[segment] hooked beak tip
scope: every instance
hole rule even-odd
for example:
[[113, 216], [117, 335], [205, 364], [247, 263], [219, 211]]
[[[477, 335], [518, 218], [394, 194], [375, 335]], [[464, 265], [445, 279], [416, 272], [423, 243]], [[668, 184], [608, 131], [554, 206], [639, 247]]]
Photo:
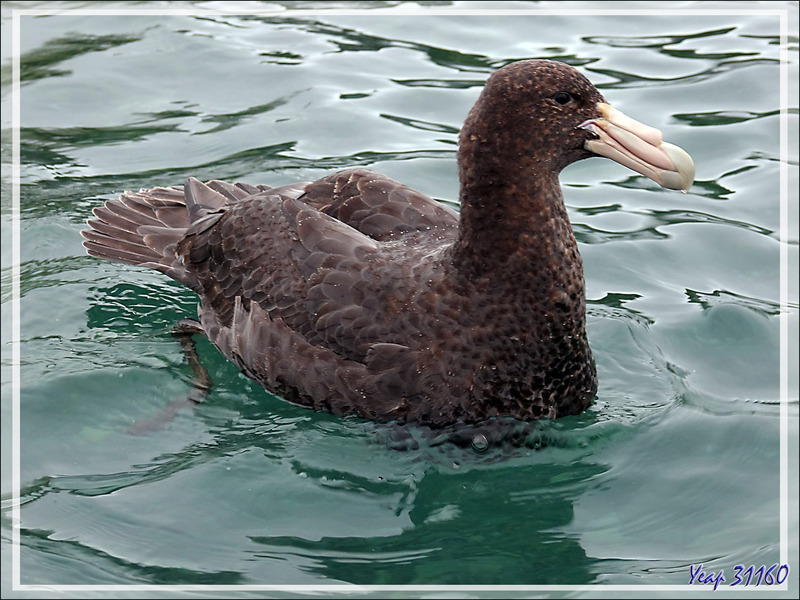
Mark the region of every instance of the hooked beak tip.
[[665, 152], [672, 162], [674, 166], [674, 171], [662, 171], [662, 186], [671, 189], [679, 189], [684, 192], [688, 191], [694, 182], [695, 168], [693, 161], [688, 153], [681, 148], [672, 144], [663, 141], [660, 148]]
[[663, 141], [661, 131], [636, 121], [605, 103], [600, 103], [596, 106], [603, 117], [585, 121], [576, 127], [593, 133], [596, 137], [585, 142], [583, 147], [597, 154], [610, 158], [631, 169], [652, 179], [664, 188], [685, 191], [689, 190], [694, 180], [695, 170], [694, 164], [689, 154], [677, 146]]

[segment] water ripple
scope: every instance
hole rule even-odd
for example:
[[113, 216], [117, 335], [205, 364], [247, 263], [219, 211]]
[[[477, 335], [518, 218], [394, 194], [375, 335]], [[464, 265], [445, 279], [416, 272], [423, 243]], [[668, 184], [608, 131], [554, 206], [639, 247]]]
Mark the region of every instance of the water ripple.
[[581, 38], [588, 43], [604, 45], [615, 48], [647, 48], [662, 49], [668, 46], [680, 44], [686, 41], [690, 40], [727, 35], [736, 29], [735, 27], [727, 27], [693, 34], [681, 35], [639, 36], [590, 36]]
[[665, 85], [697, 83], [711, 79], [719, 75], [745, 68], [773, 64], [777, 66], [781, 62], [777, 59], [765, 58], [730, 61], [722, 61], [717, 66], [691, 74], [674, 77], [649, 77], [610, 69], [588, 68], [586, 69], [606, 76], [616, 81], [600, 84], [596, 87], [604, 89], [648, 88], [656, 86], [661, 87]]
[[782, 307], [780, 303], [760, 298], [751, 297], [724, 290], [715, 290], [711, 292], [706, 292], [688, 289], [685, 292], [689, 302], [700, 305], [705, 311], [717, 306], [728, 304], [732, 304], [746, 308], [768, 317], [776, 316], [784, 312], [800, 309], [800, 305], [796, 302], [790, 302], [786, 304], [785, 311]]
[[601, 214], [603, 212], [614, 212], [648, 217], [643, 225], [635, 229], [621, 230], [604, 230], [582, 223], [575, 223], [573, 227], [576, 237], [581, 243], [592, 244], [598, 244], [622, 240], [642, 240], [669, 239], [670, 235], [660, 229], [668, 226], [691, 224], [715, 224], [733, 227], [777, 239], [779, 238], [778, 231], [743, 221], [724, 217], [704, 212], [685, 209], [662, 210], [650, 209], [622, 209], [620, 205], [610, 205], [603, 207], [575, 208], [576, 212], [589, 215]]
[[[99, 35], [73, 34], [68, 36], [46, 41], [41, 47], [23, 53], [20, 57], [20, 79], [22, 83], [50, 77], [63, 77], [72, 74], [71, 70], [55, 67], [60, 64], [74, 58], [88, 53], [103, 52], [113, 48], [142, 40], [141, 36], [125, 35]], [[4, 64], [2, 70], [3, 88], [7, 89], [6, 85], [10, 80], [10, 68]]]
[[[771, 117], [776, 117], [780, 115], [781, 110], [773, 110], [764, 112], [740, 111], [718, 111], [699, 113], [684, 113], [674, 114], [673, 118], [695, 127], [714, 126], [728, 125], [741, 123], [749, 121]], [[790, 109], [789, 114], [798, 114], [798, 109]]]

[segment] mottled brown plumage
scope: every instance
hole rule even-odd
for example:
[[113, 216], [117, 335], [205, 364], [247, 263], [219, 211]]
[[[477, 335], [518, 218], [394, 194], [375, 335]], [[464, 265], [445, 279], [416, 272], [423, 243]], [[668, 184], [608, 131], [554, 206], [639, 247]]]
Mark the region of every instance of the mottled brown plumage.
[[189, 179], [182, 188], [158, 188], [126, 194], [96, 210], [85, 244], [91, 255], [157, 269], [194, 290], [201, 297], [200, 322], [207, 337], [250, 377], [293, 402], [341, 415], [352, 414], [381, 421], [413, 421], [438, 426], [504, 416], [526, 420], [580, 413], [591, 404], [597, 387], [596, 369], [585, 332], [585, 297], [582, 265], [557, 178], [566, 165], [593, 154], [583, 146], [598, 137], [586, 123], [603, 119], [597, 107], [604, 99], [586, 78], [565, 64], [549, 61], [520, 61], [493, 74], [461, 130], [458, 158], [461, 185], [460, 214], [382, 175], [359, 169], [337, 173], [318, 181], [275, 188]]

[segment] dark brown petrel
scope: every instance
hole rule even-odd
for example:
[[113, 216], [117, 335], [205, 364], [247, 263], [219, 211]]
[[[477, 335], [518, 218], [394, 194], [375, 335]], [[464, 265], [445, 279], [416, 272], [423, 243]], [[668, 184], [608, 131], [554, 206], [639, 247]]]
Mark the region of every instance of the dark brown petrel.
[[559, 185], [559, 172], [572, 162], [598, 155], [609, 157], [671, 189], [688, 190], [694, 179], [694, 164], [683, 150], [661, 141], [661, 133], [614, 110], [587, 78], [566, 64], [547, 60], [524, 60], [507, 65], [492, 74], [461, 130], [458, 153], [460, 214], [385, 176], [363, 169], [341, 171], [314, 182], [274, 187], [188, 179], [183, 186], [127, 192], [95, 210], [84, 244], [92, 256], [156, 269], [196, 292], [201, 300], [197, 328], [249, 377], [294, 403], [340, 415], [352, 414], [379, 421], [415, 422], [436, 427], [506, 416], [526, 421], [581, 413], [592, 403], [597, 387], [596, 369], [585, 331], [585, 288], [582, 262]]

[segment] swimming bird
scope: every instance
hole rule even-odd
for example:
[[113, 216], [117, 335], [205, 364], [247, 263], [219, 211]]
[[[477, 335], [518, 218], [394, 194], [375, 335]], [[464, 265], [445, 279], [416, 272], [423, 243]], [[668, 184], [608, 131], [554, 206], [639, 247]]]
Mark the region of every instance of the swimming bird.
[[158, 270], [199, 294], [199, 321], [190, 321], [189, 330], [201, 332], [245, 374], [287, 400], [310, 408], [386, 422], [415, 422], [436, 428], [506, 416], [525, 421], [578, 414], [592, 404], [598, 385], [594, 359], [587, 338], [583, 266], [557, 177], [572, 162], [598, 155], [608, 157], [670, 189], [689, 190], [695, 174], [689, 154], [663, 141], [661, 133], [614, 110], [585, 76], [563, 62], [524, 59], [499, 68], [489, 78], [459, 133], [458, 161], [460, 213], [384, 175], [361, 168], [337, 172], [316, 181], [274, 187], [188, 178], [182, 186], [128, 192], [98, 208], [83, 235], [89, 255]]

